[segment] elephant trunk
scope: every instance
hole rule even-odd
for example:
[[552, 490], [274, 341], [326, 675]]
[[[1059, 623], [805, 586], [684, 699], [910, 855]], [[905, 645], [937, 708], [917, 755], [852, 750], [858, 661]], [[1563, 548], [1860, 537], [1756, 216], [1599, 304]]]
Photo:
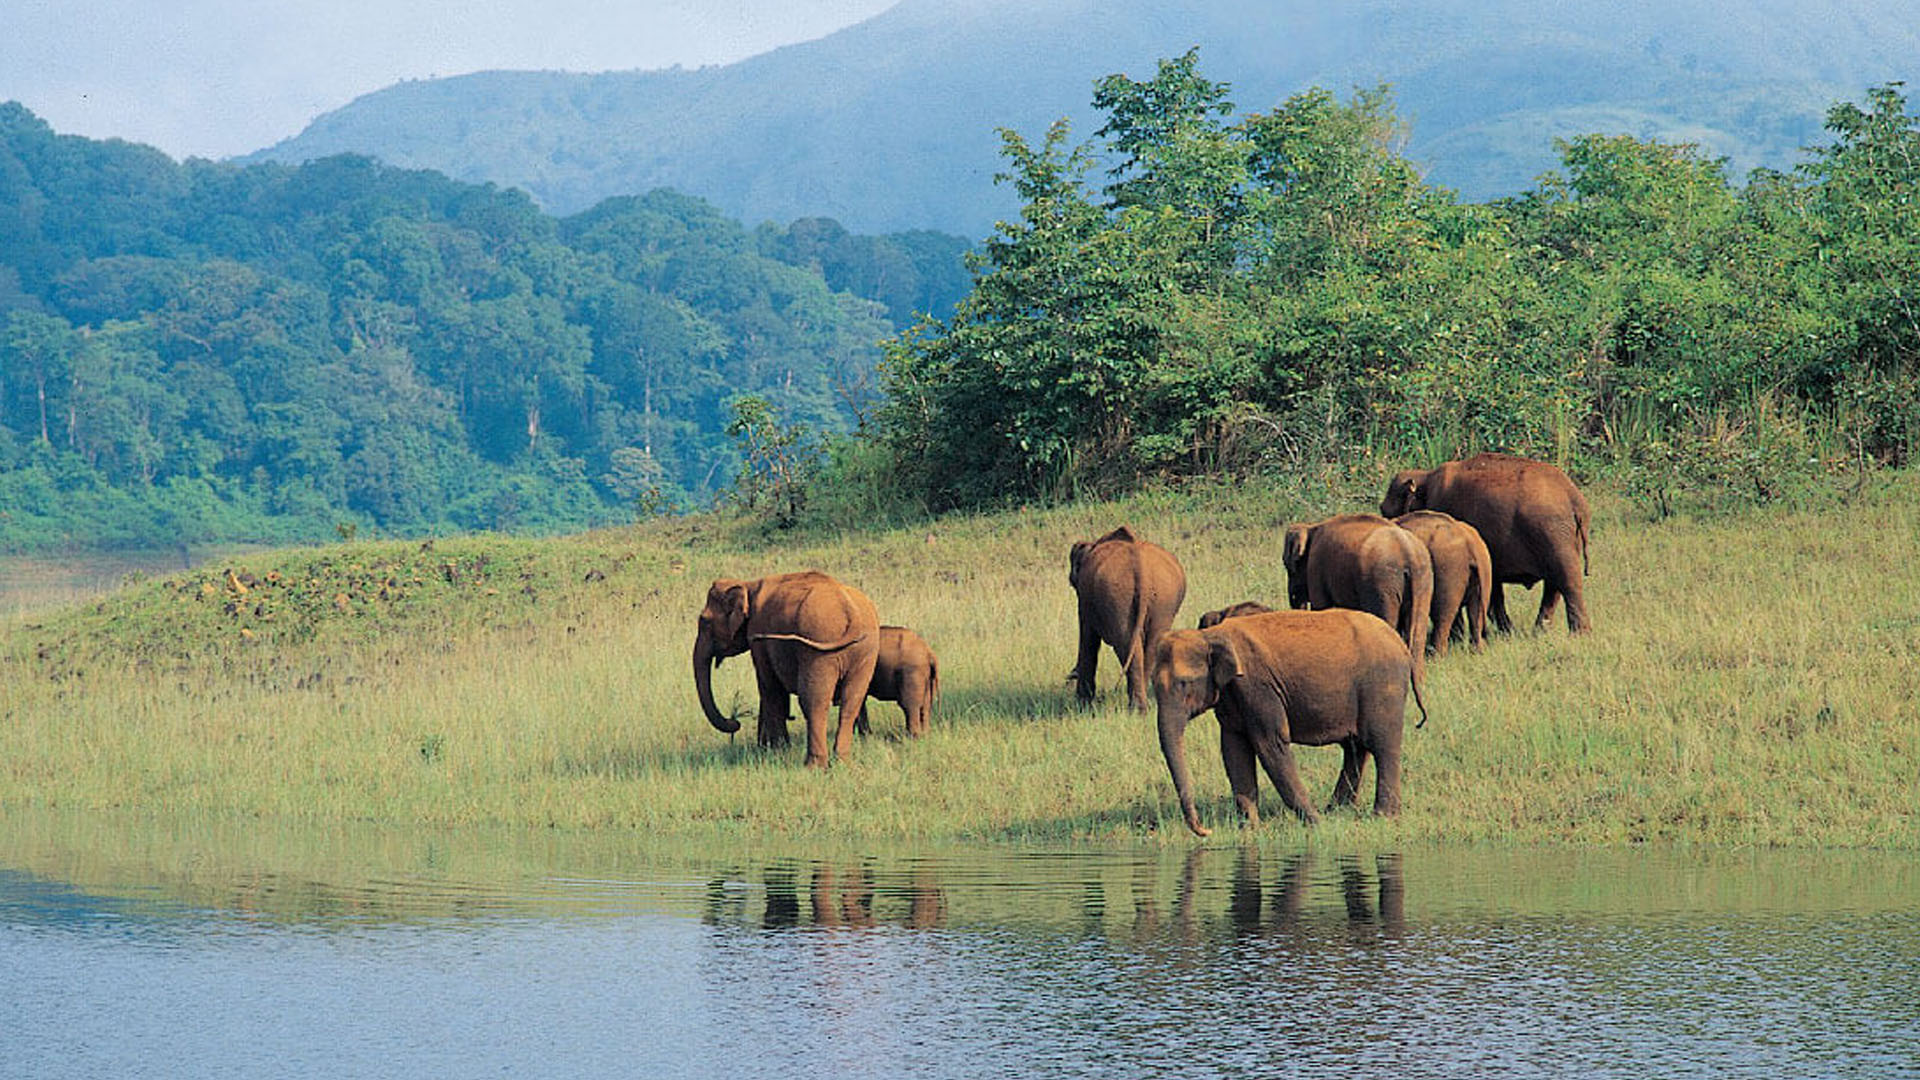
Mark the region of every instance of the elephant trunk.
[[1163, 699], [1160, 704], [1158, 725], [1161, 748], [1172, 778], [1185, 822], [1197, 836], [1206, 837], [1212, 832], [1200, 823], [1193, 795], [1190, 770], [1184, 744], [1184, 735], [1191, 718], [1191, 712]]
[[715, 702], [712, 689], [712, 669], [718, 665], [721, 658], [716, 652], [707, 634], [702, 632], [697, 635], [693, 653], [694, 678], [701, 705], [707, 719], [714, 728], [723, 733], [733, 734], [739, 731], [741, 726], [738, 721], [721, 713]]

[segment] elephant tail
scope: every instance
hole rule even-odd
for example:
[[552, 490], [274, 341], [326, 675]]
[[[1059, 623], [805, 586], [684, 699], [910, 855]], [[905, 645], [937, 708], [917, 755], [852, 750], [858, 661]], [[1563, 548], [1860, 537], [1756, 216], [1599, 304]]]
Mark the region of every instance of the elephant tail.
[[1145, 574], [1136, 557], [1135, 564], [1133, 598], [1131, 614], [1131, 631], [1124, 666], [1125, 670], [1132, 671], [1145, 662], [1148, 600], [1145, 587]]
[[1588, 516], [1583, 514], [1576, 517], [1576, 533], [1582, 556], [1582, 570], [1583, 576], [1590, 576], [1589, 553], [1589, 525]]
[[1421, 719], [1415, 729], [1423, 729], [1429, 717], [1422, 694], [1421, 687], [1423, 679], [1419, 670], [1410, 668], [1409, 681], [1415, 701], [1421, 715]]
[[867, 635], [857, 634], [837, 642], [822, 642], [803, 635], [790, 633], [760, 633], [752, 635], [751, 639], [756, 641], [767, 640], [795, 641], [821, 652], [837, 652], [852, 646], [866, 639]]

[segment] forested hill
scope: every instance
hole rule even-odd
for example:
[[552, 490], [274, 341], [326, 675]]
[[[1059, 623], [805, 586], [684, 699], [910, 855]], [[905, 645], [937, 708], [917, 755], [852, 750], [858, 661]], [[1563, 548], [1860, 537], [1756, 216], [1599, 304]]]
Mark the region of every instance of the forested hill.
[[870, 386], [879, 343], [920, 311], [946, 312], [968, 287], [962, 239], [927, 233], [862, 238], [823, 218], [748, 231], [704, 201], [666, 191], [610, 200], [564, 220], [546, 215], [523, 193], [344, 156], [293, 166], [176, 162], [152, 148], [59, 135], [18, 104], [0, 105], [0, 549], [331, 537], [336, 530], [560, 529], [631, 517], [636, 507], [694, 500], [731, 480], [739, 458], [725, 428], [736, 395], [761, 394], [789, 421], [839, 431]]
[[1264, 112], [1309, 85], [1338, 90], [1389, 82], [1412, 134], [1407, 153], [1436, 182], [1475, 200], [1516, 193], [1558, 162], [1554, 138], [1591, 131], [1703, 145], [1710, 155], [1730, 157], [1735, 178], [1758, 164], [1787, 169], [1819, 135], [1823, 110], [1874, 85], [1913, 77], [1920, 36], [1910, 3], [1863, 0], [1843, 7], [1786, 0], [1618, 0], [1603, 4], [1542, 4], [1532, 0], [1301, 0], [904, 0], [895, 9], [829, 37], [719, 68], [596, 74], [500, 72], [401, 84], [351, 103], [258, 157], [291, 162], [347, 151], [471, 180], [522, 186], [554, 212], [575, 212], [608, 196], [667, 186], [701, 196], [750, 223], [825, 214], [863, 231], [927, 227], [979, 237], [1018, 209], [1013, 191], [993, 185], [1002, 126], [1032, 138], [1066, 115], [1084, 138], [1099, 124], [1087, 101], [1094, 81], [1115, 71], [1145, 77], [1156, 60], [1198, 45], [1208, 72], [1229, 85], [1244, 112]]

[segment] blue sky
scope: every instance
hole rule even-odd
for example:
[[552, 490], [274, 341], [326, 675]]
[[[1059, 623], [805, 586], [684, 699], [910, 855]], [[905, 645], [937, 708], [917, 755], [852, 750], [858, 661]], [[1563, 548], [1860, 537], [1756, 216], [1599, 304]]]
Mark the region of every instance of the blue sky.
[[895, 0], [310, 0], [8, 0], [0, 41], [0, 100], [18, 100], [64, 133], [149, 143], [173, 155], [219, 158], [259, 149], [299, 132], [313, 117], [394, 82], [494, 69], [623, 70], [724, 63], [826, 34], [879, 13]]

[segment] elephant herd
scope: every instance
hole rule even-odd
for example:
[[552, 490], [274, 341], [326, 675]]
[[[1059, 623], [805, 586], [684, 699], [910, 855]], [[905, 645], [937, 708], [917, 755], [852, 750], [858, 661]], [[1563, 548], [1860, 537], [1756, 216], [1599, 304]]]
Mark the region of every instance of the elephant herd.
[[[1376, 763], [1374, 812], [1391, 815], [1399, 809], [1402, 735], [1408, 690], [1426, 717], [1421, 691], [1427, 652], [1443, 657], [1456, 630], [1475, 651], [1483, 646], [1489, 614], [1498, 630], [1511, 632], [1502, 586], [1544, 584], [1536, 628], [1546, 627], [1563, 601], [1572, 633], [1590, 629], [1583, 591], [1591, 516], [1587, 501], [1563, 471], [1552, 465], [1506, 454], [1486, 453], [1393, 477], [1377, 514], [1345, 514], [1285, 529], [1282, 546], [1290, 612], [1249, 601], [1203, 615], [1196, 630], [1173, 628], [1187, 589], [1185, 574], [1174, 554], [1122, 527], [1069, 550], [1069, 581], [1077, 600], [1080, 646], [1071, 676], [1080, 702], [1092, 701], [1101, 644], [1115, 651], [1135, 710], [1157, 709], [1160, 745], [1187, 825], [1202, 837], [1183, 738], [1192, 717], [1211, 709], [1220, 723], [1222, 760], [1236, 804], [1248, 824], [1257, 823], [1257, 772], [1263, 768], [1288, 807], [1308, 824], [1317, 820], [1289, 747], [1340, 745], [1344, 762], [1331, 799], [1336, 806], [1355, 802], [1368, 758]], [[927, 643], [910, 629], [883, 626], [865, 594], [813, 570], [747, 581], [715, 580], [700, 615], [693, 659], [699, 701], [713, 727], [732, 734], [741, 724], [714, 705], [710, 670], [726, 657], [750, 653], [759, 690], [758, 739], [763, 747], [786, 743], [790, 701], [797, 696], [807, 729], [807, 765], [848, 757], [855, 728], [864, 731], [867, 696], [900, 702], [910, 735], [923, 735], [938, 682], [937, 662]], [[842, 708], [831, 752], [827, 743], [829, 711], [837, 702]]]

